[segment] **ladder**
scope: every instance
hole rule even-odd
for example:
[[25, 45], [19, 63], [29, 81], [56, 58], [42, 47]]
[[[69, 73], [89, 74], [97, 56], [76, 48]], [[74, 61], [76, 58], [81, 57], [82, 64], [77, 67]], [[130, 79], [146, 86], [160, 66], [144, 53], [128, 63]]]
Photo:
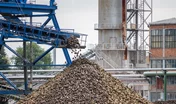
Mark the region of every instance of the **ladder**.
[[[140, 43], [141, 45], [139, 47], [140, 51], [139, 49], [139, 57], [140, 55], [139, 59], [139, 63], [145, 63], [144, 59], [145, 61], [145, 57], [144, 54], [145, 56], [144, 51], [144, 31], [141, 31], [140, 33]], [[140, 19], [141, 23], [142, 24], [143, 24], [141, 27], [141, 30], [143, 30], [144, 29], [144, 10], [143, 12], [144, 8], [144, 0], [141, 0], [140, 3], [139, 9], [141, 9], [141, 12], [139, 12], [140, 16], [141, 21]]]

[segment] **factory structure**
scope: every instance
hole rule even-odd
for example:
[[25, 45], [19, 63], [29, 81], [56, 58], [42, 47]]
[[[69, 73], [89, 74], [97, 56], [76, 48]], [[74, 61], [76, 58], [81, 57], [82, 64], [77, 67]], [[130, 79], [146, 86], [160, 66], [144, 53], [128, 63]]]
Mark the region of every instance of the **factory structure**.
[[[152, 22], [152, 0], [129, 0], [125, 1], [121, 0], [99, 0], [98, 7], [99, 12], [98, 13], [98, 24], [95, 24], [95, 28], [98, 32], [98, 44], [95, 49], [96, 53], [96, 61], [99, 65], [105, 69], [114, 69], [133, 68], [137, 68], [140, 74], [140, 69], [147, 68], [151, 70], [154, 68], [176, 68], [176, 59], [175, 48], [176, 46], [175, 41], [175, 37], [176, 19], [174, 18], [159, 21], [155, 22]], [[166, 78], [164, 72], [166, 71], [154, 71], [148, 72], [147, 70], [144, 74], [145, 79], [140, 78], [140, 75], [125, 73], [129, 75], [119, 77], [119, 79], [123, 81], [126, 85], [130, 86], [137, 92], [142, 96], [148, 99], [153, 102], [160, 100], [172, 100], [176, 99], [175, 96], [176, 92], [175, 91], [175, 76], [176, 76], [175, 72], [171, 71], [166, 72]], [[127, 53], [125, 50], [127, 44]], [[128, 56], [125, 59], [125, 53]], [[124, 36], [126, 40], [124, 44]], [[127, 77], [124, 79], [122, 78]]]
[[[98, 23], [94, 24], [94, 28], [98, 33], [98, 44], [79, 57], [83, 57], [92, 60], [98, 64], [109, 73], [116, 78], [120, 79], [125, 85], [131, 88], [145, 98], [153, 102], [160, 100], [176, 100], [176, 71], [167, 71], [164, 69], [172, 69], [176, 68], [176, 18], [174, 18], [153, 22], [152, 19], [153, 7], [152, 0], [98, 0]], [[0, 7], [5, 10], [0, 12], [3, 19], [0, 19], [0, 48], [5, 47], [24, 61], [24, 72], [20, 70], [16, 71], [14, 75], [18, 75], [17, 72], [21, 73], [25, 76], [16, 76], [11, 77], [8, 73], [13, 73], [13, 71], [4, 71], [0, 72], [1, 80], [4, 79], [8, 83], [10, 87], [5, 86], [0, 84], [0, 95], [6, 95], [29, 94], [27, 67], [32, 67], [47, 54], [54, 49], [54, 54], [56, 54], [55, 48], [61, 48], [67, 63], [56, 65], [56, 59], [54, 58], [54, 66], [58, 66], [67, 67], [71, 65], [73, 60], [70, 57], [67, 49], [72, 49], [74, 53], [80, 54], [75, 48], [84, 49], [86, 48], [86, 43], [87, 35], [61, 29], [55, 15], [55, 11], [57, 7], [55, 0], [50, 0], [50, 5], [36, 5], [32, 3], [28, 4], [26, 0], [21, 0], [17, 1], [11, 0], [0, 2]], [[26, 50], [26, 43], [28, 41], [51, 46], [50, 48], [31, 62], [27, 61], [25, 51], [23, 56], [21, 56], [5, 43], [16, 41], [7, 40], [10, 38], [21, 39], [20, 42], [23, 42], [23, 50]], [[45, 81], [55, 76], [56, 73], [62, 70], [36, 70], [34, 71], [30, 70], [30, 77], [35, 79], [35, 81], [46, 79]], [[19, 18], [21, 16], [29, 18], [36, 17], [48, 17], [42, 24], [41, 26], [34, 26], [31, 19], [30, 23], [24, 22]], [[19, 90], [13, 82], [18, 80], [24, 80], [24, 90]], [[49, 21], [53, 22], [53, 28], [48, 28]], [[34, 72], [44, 74], [45, 75], [37, 74], [32, 75]], [[12, 7], [10, 11], [8, 7]], [[38, 85], [42, 83], [34, 83]], [[17, 23], [13, 21], [19, 21]], [[36, 12], [40, 14], [35, 14]]]
[[[148, 30], [149, 32], [148, 25], [150, 21], [151, 23], [152, 15], [152, 0], [103, 0], [99, 0], [98, 5], [98, 24], [95, 24], [95, 28], [98, 32], [98, 44], [96, 47], [97, 58], [96, 58], [99, 65], [106, 69], [109, 68], [117, 68], [132, 67], [136, 68], [147, 67], [146, 58], [146, 51], [149, 49], [147, 45], [148, 37]], [[101, 58], [99, 57], [103, 57], [103, 61]]]
[[[149, 66], [148, 56], [146, 56], [146, 55], [149, 50], [149, 33], [148, 35], [149, 31], [148, 25], [152, 20], [152, 0], [99, 0], [98, 3], [98, 24], [95, 24], [95, 28], [98, 32], [98, 45], [96, 45], [94, 50], [95, 52], [95, 59], [96, 63], [97, 63], [106, 70], [107, 69], [112, 69], [111, 73], [114, 74], [118, 73], [119, 77], [116, 78], [119, 78], [125, 84], [130, 87], [137, 92], [142, 96], [147, 99], [151, 98], [150, 97], [149, 86], [148, 80], [145, 79], [142, 74], [142, 71], [130, 72], [123, 72], [113, 71], [113, 69], [133, 68], [148, 68]], [[142, 75], [136, 75], [136, 73], [140, 73]], [[119, 75], [123, 73], [125, 75]]]
[[[176, 40], [175, 42], [176, 36], [176, 18], [169, 18], [171, 19], [162, 20], [155, 22], [150, 23], [150, 65], [151, 68], [176, 68], [176, 52], [175, 54], [176, 48]], [[167, 100], [175, 100], [176, 98], [176, 71], [167, 71], [166, 74], [167, 78], [165, 79], [166, 83], [166, 88], [165, 90], [163, 86], [164, 84], [164, 73], [161, 71], [152, 71], [150, 72], [145, 72], [144, 75], [149, 78], [150, 78], [150, 91], [151, 101], [163, 100], [164, 91], [167, 90], [166, 96], [167, 98]]]

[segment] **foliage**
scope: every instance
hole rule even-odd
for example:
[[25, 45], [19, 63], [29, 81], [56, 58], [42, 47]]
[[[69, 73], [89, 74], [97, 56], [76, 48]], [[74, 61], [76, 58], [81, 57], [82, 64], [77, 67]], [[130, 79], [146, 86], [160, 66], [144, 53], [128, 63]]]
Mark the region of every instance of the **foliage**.
[[[32, 55], [32, 60], [34, 60], [38, 57], [43, 53], [45, 52], [45, 50], [35, 43], [32, 43], [33, 54]], [[51, 55], [49, 52], [48, 54], [41, 59], [41, 60], [36, 63], [36, 64], [41, 65], [46, 65], [51, 64]], [[23, 61], [18, 57], [16, 56], [12, 56], [11, 60], [13, 61], [15, 65], [23, 65]], [[31, 43], [27, 43], [26, 46], [26, 55], [28, 60], [30, 61], [31, 59], [30, 44]], [[18, 47], [16, 50], [16, 52], [22, 56], [23, 56], [23, 47]], [[44, 67], [36, 67], [33, 69], [41, 69], [39, 68], [45, 69], [49, 67], [46, 66]]]
[[[7, 55], [6, 55], [4, 47], [2, 46], [1, 50], [0, 51], [0, 65], [8, 65], [9, 63], [9, 61]], [[0, 70], [6, 70], [10, 68], [7, 67], [0, 67]]]

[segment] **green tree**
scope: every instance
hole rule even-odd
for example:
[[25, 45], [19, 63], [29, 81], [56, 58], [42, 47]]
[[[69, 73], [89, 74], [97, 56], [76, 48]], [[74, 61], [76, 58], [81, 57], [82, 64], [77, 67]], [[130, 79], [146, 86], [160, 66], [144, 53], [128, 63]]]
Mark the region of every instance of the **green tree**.
[[[45, 52], [45, 50], [35, 43], [32, 43], [32, 47], [33, 51], [32, 60], [34, 60], [44, 52]], [[51, 55], [49, 52], [48, 54], [44, 56], [41, 60], [36, 63], [36, 64], [41, 65], [46, 65], [51, 64]], [[18, 57], [16, 56], [12, 56], [11, 59], [14, 63], [16, 65], [23, 65], [23, 61]], [[28, 60], [32, 59], [31, 58], [30, 45], [30, 43], [27, 43], [26, 46], [26, 55]], [[23, 47], [18, 47], [16, 50], [16, 52], [22, 56], [23, 56]], [[46, 66], [44, 67], [34, 67], [34, 69], [38, 69], [42, 68], [43, 69], [50, 68]]]
[[[0, 65], [9, 65], [9, 61], [6, 53], [5, 54], [5, 50], [3, 46], [0, 51]], [[6, 70], [10, 68], [7, 67], [0, 67], [0, 70]]]

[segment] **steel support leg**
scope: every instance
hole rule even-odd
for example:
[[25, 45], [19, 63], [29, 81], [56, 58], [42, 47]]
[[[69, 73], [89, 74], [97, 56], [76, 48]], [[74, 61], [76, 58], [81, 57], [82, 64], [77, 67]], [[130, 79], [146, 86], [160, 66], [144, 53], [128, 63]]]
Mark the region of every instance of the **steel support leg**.
[[[28, 77], [27, 68], [26, 63], [27, 65], [26, 61], [23, 61], [24, 68], [23, 66], [24, 70], [24, 87], [25, 91], [24, 94], [27, 95], [28, 87]], [[23, 58], [26, 59], [26, 42], [24, 40], [23, 45]]]
[[72, 63], [70, 56], [68, 52], [67, 48], [62, 48], [64, 54], [67, 62], [66, 66], [70, 66]]
[[52, 15], [51, 17], [56, 30], [60, 31], [60, 27], [59, 26], [55, 15]]
[[1, 52], [2, 45], [0, 45], [0, 50]]

